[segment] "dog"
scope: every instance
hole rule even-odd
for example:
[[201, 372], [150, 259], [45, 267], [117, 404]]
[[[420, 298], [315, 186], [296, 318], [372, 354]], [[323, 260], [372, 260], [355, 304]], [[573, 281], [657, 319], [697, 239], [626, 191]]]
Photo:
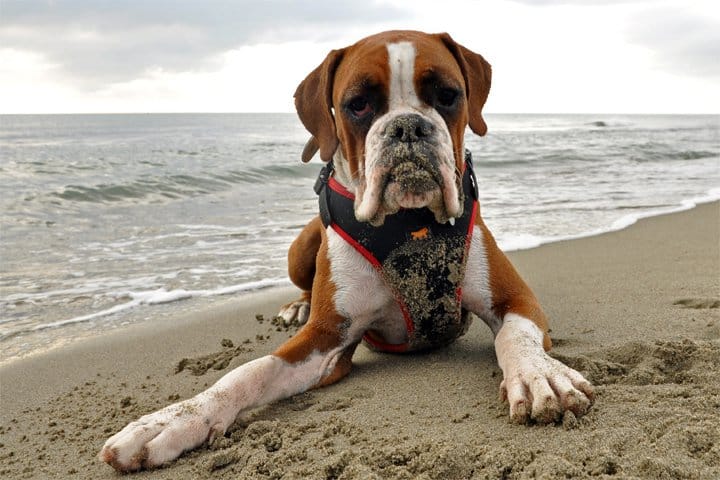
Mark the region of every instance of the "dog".
[[553, 423], [569, 410], [578, 416], [585, 414], [594, 402], [593, 387], [582, 375], [546, 354], [551, 346], [547, 319], [533, 293], [496, 244], [480, 215], [471, 160], [463, 145], [466, 126], [482, 137], [488, 129], [481, 113], [491, 86], [491, 68], [484, 58], [454, 41], [448, 34], [429, 34], [412, 31], [390, 31], [368, 37], [349, 47], [331, 51], [322, 63], [305, 78], [294, 93], [298, 116], [312, 136], [301, 156], [306, 162], [318, 152], [325, 165], [316, 184], [321, 212], [301, 232], [288, 251], [289, 277], [302, 291], [301, 298], [281, 308], [280, 316], [305, 325], [275, 352], [237, 367], [201, 394], [140, 418], [107, 440], [98, 457], [123, 473], [163, 465], [187, 451], [223, 434], [241, 411], [336, 382], [350, 373], [353, 353], [361, 340], [375, 350], [395, 352], [426, 350], [451, 343], [468, 329], [472, 312], [492, 329], [498, 364], [502, 371], [501, 396], [509, 405], [509, 418], [516, 423]]

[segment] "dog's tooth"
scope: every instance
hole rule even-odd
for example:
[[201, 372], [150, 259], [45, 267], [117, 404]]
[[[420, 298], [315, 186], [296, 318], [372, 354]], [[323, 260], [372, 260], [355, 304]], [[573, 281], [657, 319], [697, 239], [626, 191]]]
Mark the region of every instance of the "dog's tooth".
[[454, 217], [450, 217], [448, 220], [448, 221], [452, 227], [453, 226], [455, 225], [455, 219]]

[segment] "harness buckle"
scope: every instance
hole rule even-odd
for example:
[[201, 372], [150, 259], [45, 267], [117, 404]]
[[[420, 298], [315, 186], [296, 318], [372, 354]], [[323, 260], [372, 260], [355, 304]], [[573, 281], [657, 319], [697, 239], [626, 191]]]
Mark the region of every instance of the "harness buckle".
[[469, 169], [471, 185], [472, 190], [475, 200], [479, 200], [479, 188], [476, 176], [474, 170], [473, 165], [472, 156], [470, 151], [466, 149], [465, 152], [465, 156], [466, 168]]
[[324, 165], [320, 171], [313, 188], [316, 194], [319, 195], [323, 189], [327, 184], [334, 168], [332, 160], [325, 165]]

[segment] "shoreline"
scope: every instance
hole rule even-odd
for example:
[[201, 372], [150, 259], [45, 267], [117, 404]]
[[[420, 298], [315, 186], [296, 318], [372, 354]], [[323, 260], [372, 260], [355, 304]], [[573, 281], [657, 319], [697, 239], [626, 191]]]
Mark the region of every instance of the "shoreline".
[[[26, 344], [15, 344], [15, 350], [9, 349], [10, 355], [0, 357], [0, 366], [6, 365], [23, 358], [40, 354], [70, 345], [75, 341], [70, 337], [79, 336], [84, 339], [104, 335], [108, 331], [122, 330], [136, 324], [147, 322], [148, 315], [163, 318], [170, 316], [176, 316], [183, 307], [209, 309], [218, 303], [229, 301], [239, 301], [246, 295], [261, 292], [294, 288], [289, 279], [268, 281], [260, 280], [238, 285], [225, 286], [210, 290], [195, 291], [175, 290], [144, 291], [135, 293], [129, 302], [117, 305], [102, 311], [94, 312], [70, 319], [58, 320], [48, 324], [34, 326], [25, 332], [10, 334], [0, 341], [12, 342], [17, 338], [35, 335], [39, 332], [53, 332], [59, 327], [76, 328], [63, 336], [57, 336], [46, 339], [37, 339], [32, 345], [32, 350], [21, 350]], [[680, 201], [679, 205], [666, 207], [658, 211], [642, 211], [620, 217], [605, 229], [600, 229], [575, 235], [542, 238], [538, 237], [527, 238], [520, 242], [514, 242], [503, 250], [508, 253], [530, 250], [557, 243], [590, 238], [624, 230], [642, 220], [686, 211], [706, 204], [720, 201], [720, 188], [713, 188], [702, 195], [691, 197]], [[95, 325], [86, 321], [110, 316], [121, 311], [125, 316], [122, 320]], [[146, 306], [159, 307], [151, 311], [138, 309]], [[239, 297], [226, 297], [240, 293]]]
[[[496, 395], [501, 376], [495, 360], [491, 331], [479, 320], [455, 345], [423, 355], [389, 356], [358, 347], [351, 376], [341, 382], [242, 415], [225, 440], [186, 454], [165, 468], [130, 477], [158, 479], [223, 478], [267, 478], [284, 472], [286, 478], [324, 478], [332, 471], [339, 478], [466, 478], [470, 475], [515, 478], [546, 475], [578, 478], [614, 474], [639, 478], [710, 478], [720, 475], [720, 434], [716, 433], [720, 398], [720, 309], [716, 306], [720, 289], [720, 202], [715, 201], [678, 213], [645, 218], [622, 230], [576, 240], [565, 240], [510, 253], [511, 261], [536, 293], [550, 319], [553, 355], [584, 373], [597, 387], [597, 403], [588, 415], [571, 424], [546, 427], [513, 426]], [[246, 294], [194, 312], [189, 309], [155, 322], [144, 322], [0, 365], [0, 473], [5, 478], [117, 478], [111, 468], [94, 459], [107, 436], [139, 416], [196, 393], [238, 365], [270, 352], [294, 333], [292, 328], [277, 327], [269, 321], [281, 305], [295, 296], [297, 289], [282, 287]], [[267, 439], [279, 439], [280, 448], [270, 451], [264, 446]]]

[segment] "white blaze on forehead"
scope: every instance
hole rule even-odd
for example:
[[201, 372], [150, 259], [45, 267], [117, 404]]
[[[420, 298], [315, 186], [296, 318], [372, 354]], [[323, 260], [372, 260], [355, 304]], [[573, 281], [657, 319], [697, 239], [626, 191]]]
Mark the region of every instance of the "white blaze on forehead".
[[[391, 122], [401, 116], [411, 114], [419, 114], [435, 127], [427, 145], [435, 151], [442, 181], [442, 190], [445, 212], [438, 212], [451, 218], [461, 215], [461, 204], [459, 200], [453, 147], [454, 143], [444, 119], [432, 106], [425, 103], [419, 98], [415, 88], [415, 63], [417, 51], [413, 43], [405, 41], [386, 44], [390, 77], [388, 107], [388, 111], [375, 120], [366, 135], [364, 165], [364, 180], [364, 185], [359, 185], [356, 189], [355, 216], [360, 221], [374, 221], [373, 225], [380, 225], [384, 220], [385, 215], [395, 213], [400, 206], [407, 206], [407, 193], [400, 188], [395, 188], [396, 194], [390, 189], [390, 201], [385, 197], [387, 182], [385, 181], [393, 165], [392, 158], [385, 158], [386, 149], [390, 139], [385, 131]], [[427, 207], [435, 195], [430, 195], [425, 198], [411, 198], [412, 208]]]
[[415, 108], [421, 108], [421, 103], [415, 91], [414, 82], [414, 75], [416, 52], [414, 45], [410, 42], [404, 41], [405, 42], [392, 43], [387, 45], [390, 71], [390, 82], [389, 109], [392, 110], [403, 105]]

